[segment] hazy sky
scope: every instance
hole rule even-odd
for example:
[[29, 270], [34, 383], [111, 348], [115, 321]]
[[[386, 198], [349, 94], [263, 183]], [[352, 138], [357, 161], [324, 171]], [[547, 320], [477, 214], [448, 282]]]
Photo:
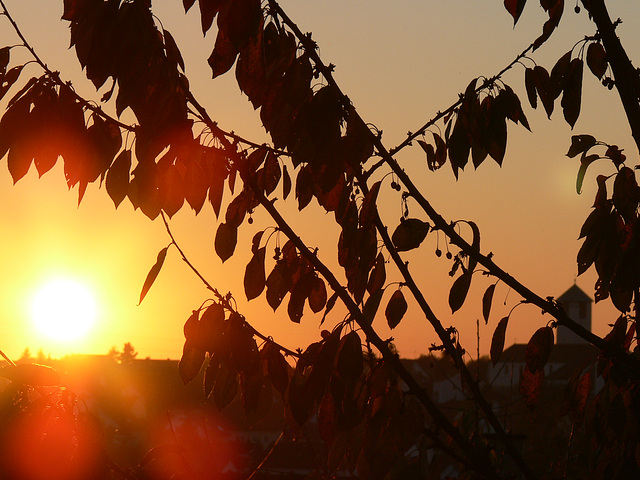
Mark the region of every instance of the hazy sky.
[[[34, 169], [14, 187], [4, 162], [0, 170], [0, 223], [4, 233], [0, 247], [0, 348], [14, 358], [27, 346], [56, 356], [73, 352], [106, 353], [111, 346], [131, 342], [143, 356], [178, 358], [182, 349], [184, 321], [209, 295], [172, 249], [158, 280], [141, 306], [136, 306], [142, 284], [160, 249], [170, 243], [160, 219], [152, 222], [126, 202], [116, 211], [105, 191], [92, 184], [78, 209], [76, 190], [68, 193], [60, 165], [39, 180]], [[365, 119], [383, 131], [385, 145], [394, 147], [436, 113], [452, 104], [473, 77], [494, 75], [537, 37], [545, 20], [539, 5], [530, 0], [516, 29], [501, 1], [353, 0], [289, 0], [280, 3], [303, 31], [311, 31], [325, 62], [336, 64], [336, 79]], [[438, 210], [448, 219], [473, 219], [481, 228], [483, 253], [493, 252], [496, 262], [541, 296], [559, 296], [575, 282], [578, 232], [593, 203], [596, 168], [588, 172], [582, 196], [574, 192], [578, 161], [565, 156], [572, 134], [587, 133], [622, 147], [635, 166], [637, 157], [615, 92], [609, 92], [585, 69], [582, 112], [573, 132], [562, 118], [558, 99], [552, 120], [529, 108], [524, 91], [524, 68], [516, 67], [503, 78], [520, 96], [534, 133], [510, 123], [507, 156], [501, 169], [489, 159], [475, 172], [469, 166], [456, 183], [449, 166], [430, 174], [419, 146], [404, 150], [398, 157]], [[254, 326], [292, 349], [318, 338], [320, 316], [306, 315], [300, 325], [290, 324], [284, 305], [275, 315], [262, 298], [246, 303], [241, 280], [248, 257], [240, 254], [223, 265], [213, 251], [216, 220], [209, 208], [196, 217], [187, 205], [171, 222], [179, 243], [210, 282], [222, 292], [233, 291], [240, 309]], [[236, 86], [233, 74], [212, 82], [206, 62], [213, 46], [214, 36], [202, 37], [196, 5], [185, 17], [179, 0], [155, 1], [154, 12], [179, 43], [195, 95], [222, 127], [261, 141], [266, 140], [257, 115]], [[63, 345], [35, 333], [28, 315], [29, 299], [43, 281], [61, 275], [72, 277], [96, 291], [100, 314], [94, 329], [83, 341]], [[61, 22], [62, 0], [6, 0], [6, 4], [43, 60], [66, 79], [73, 80], [82, 96], [97, 98], [91, 85], [83, 79], [72, 50], [68, 50], [69, 36], [66, 22]], [[459, 327], [465, 348], [476, 352], [476, 319], [481, 318], [480, 297], [491, 280], [476, 275], [466, 305], [452, 317], [446, 301], [451, 282], [447, 260], [435, 258], [436, 238], [431, 234], [418, 252], [406, 256], [442, 323]], [[576, 15], [568, 3], [558, 33], [533, 56], [535, 62], [548, 68], [577, 42], [595, 31], [584, 13]], [[412, 308], [392, 334], [381, 328], [383, 338], [393, 335], [403, 356], [423, 354], [435, 338], [416, 308]], [[292, 224], [311, 236], [303, 238], [331, 263], [335, 257], [337, 237], [317, 236], [317, 232], [330, 231], [332, 220], [315, 208], [296, 216], [295, 207], [286, 209]], [[630, 2], [611, 1], [611, 17], [624, 19], [618, 30], [632, 59], [640, 56], [640, 10]], [[522, 342], [547, 321], [536, 308], [521, 305], [512, 317], [507, 334], [508, 342]], [[481, 349], [486, 353], [496, 323], [519, 299], [503, 287], [497, 288], [490, 325], [480, 327]], [[401, 215], [400, 198], [391, 191], [384, 198], [383, 216], [393, 228]], [[237, 252], [248, 252], [252, 233], [272, 223], [259, 213], [253, 226], [244, 225]], [[601, 335], [616, 318], [610, 307], [595, 307], [594, 330]], [[5, 19], [0, 17], [0, 38], [4, 46], [18, 43]], [[596, 276], [590, 271], [577, 281], [591, 297]], [[35, 65], [28, 74], [41, 75]], [[424, 218], [414, 206], [411, 214]]]

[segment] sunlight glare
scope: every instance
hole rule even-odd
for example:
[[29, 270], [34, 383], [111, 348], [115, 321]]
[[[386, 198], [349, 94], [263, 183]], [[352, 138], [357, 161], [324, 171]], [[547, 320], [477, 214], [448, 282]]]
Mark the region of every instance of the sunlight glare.
[[49, 338], [64, 341], [78, 339], [87, 333], [95, 321], [96, 315], [96, 304], [93, 295], [87, 287], [75, 281], [66, 279], [57, 279], [47, 283], [40, 288], [32, 299], [31, 304], [31, 316], [38, 331]]

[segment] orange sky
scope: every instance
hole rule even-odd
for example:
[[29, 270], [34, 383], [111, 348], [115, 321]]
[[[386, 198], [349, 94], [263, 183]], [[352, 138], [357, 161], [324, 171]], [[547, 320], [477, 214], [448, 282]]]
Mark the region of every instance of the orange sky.
[[[92, 184], [78, 209], [76, 191], [67, 191], [60, 165], [39, 180], [34, 170], [14, 187], [4, 162], [0, 169], [0, 222], [4, 233], [0, 245], [0, 348], [14, 358], [27, 346], [57, 356], [67, 353], [106, 353], [111, 346], [131, 342], [144, 358], [179, 358], [183, 341], [182, 325], [192, 311], [208, 298], [207, 292], [172, 249], [158, 280], [141, 306], [136, 306], [142, 284], [160, 249], [170, 243], [160, 219], [152, 222], [126, 202], [116, 211], [105, 191]], [[304, 31], [312, 31], [324, 61], [337, 65], [335, 77], [365, 119], [384, 131], [384, 143], [390, 148], [454, 101], [473, 77], [494, 74], [507, 64], [539, 34], [544, 19], [535, 2], [531, 0], [515, 30], [501, 2], [400, 0], [290, 1], [280, 3]], [[578, 232], [593, 202], [596, 168], [588, 172], [583, 195], [575, 194], [576, 159], [565, 158], [572, 133], [591, 133], [599, 139], [622, 146], [634, 165], [637, 157], [615, 93], [602, 88], [591, 74], [585, 73], [582, 115], [572, 132], [562, 118], [558, 103], [552, 121], [528, 107], [523, 87], [523, 68], [516, 68], [504, 78], [520, 95], [534, 133], [509, 123], [509, 143], [503, 169], [487, 160], [476, 173], [469, 168], [456, 183], [448, 166], [433, 174], [426, 169], [424, 154], [416, 147], [404, 150], [398, 157], [445, 218], [475, 220], [481, 230], [483, 252], [494, 252], [496, 262], [541, 296], [560, 296], [574, 282]], [[240, 309], [255, 327], [293, 349], [318, 338], [320, 316], [306, 315], [300, 325], [290, 324], [284, 307], [275, 314], [261, 298], [246, 303], [241, 281], [253, 232], [272, 224], [259, 213], [253, 226], [244, 225], [236, 256], [223, 265], [213, 251], [215, 217], [209, 208], [197, 217], [186, 207], [173, 218], [172, 227], [179, 243], [209, 281], [222, 292], [233, 291]], [[206, 62], [214, 37], [202, 39], [196, 8], [185, 17], [179, 0], [158, 2], [154, 12], [181, 45], [193, 91], [222, 127], [252, 138], [265, 140], [258, 118], [235, 84], [233, 73], [212, 83]], [[28, 300], [47, 277], [65, 275], [87, 284], [96, 292], [100, 312], [94, 329], [83, 341], [62, 345], [35, 333], [28, 317]], [[446, 301], [451, 281], [448, 261], [435, 258], [436, 238], [431, 234], [419, 250], [405, 255], [444, 325], [457, 325], [467, 350], [476, 351], [476, 319], [481, 318], [480, 299], [490, 280], [476, 275], [467, 304], [452, 317]], [[81, 74], [70, 50], [66, 23], [60, 21], [62, 1], [10, 0], [5, 2], [44, 61], [65, 78], [77, 81]], [[546, 68], [594, 28], [568, 4], [558, 32], [533, 58]], [[317, 234], [331, 230], [332, 219], [314, 208], [298, 215], [293, 207], [284, 210], [310, 246], [320, 246], [320, 256], [334, 262], [337, 237]], [[383, 337], [394, 336], [401, 354], [412, 357], [424, 353], [435, 338], [416, 308], [412, 308], [393, 334], [385, 330], [383, 319], [378, 319]], [[611, 2], [612, 18], [623, 17], [620, 34], [632, 59], [640, 56], [640, 15], [623, 1]], [[523, 342], [546, 321], [534, 307], [521, 306], [511, 318], [506, 340]], [[486, 354], [495, 324], [519, 298], [498, 287], [490, 324], [480, 328], [481, 350]], [[401, 213], [399, 196], [389, 191], [384, 198], [382, 216], [394, 227]], [[601, 335], [615, 318], [610, 307], [597, 305], [594, 330]], [[0, 19], [0, 37], [4, 45], [17, 43], [4, 19]], [[591, 296], [596, 276], [590, 271], [577, 282]], [[81, 79], [76, 85], [79, 93], [91, 97], [93, 88]], [[29, 74], [40, 75], [34, 65]]]

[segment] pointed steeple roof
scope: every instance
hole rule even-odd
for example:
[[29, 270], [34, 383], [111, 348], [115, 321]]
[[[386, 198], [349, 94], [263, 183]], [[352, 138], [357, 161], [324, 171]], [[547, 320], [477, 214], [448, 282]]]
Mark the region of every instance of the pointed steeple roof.
[[583, 302], [585, 301], [590, 302], [594, 301], [582, 290], [574, 283], [574, 285], [556, 299], [560, 303], [565, 304], [569, 302]]

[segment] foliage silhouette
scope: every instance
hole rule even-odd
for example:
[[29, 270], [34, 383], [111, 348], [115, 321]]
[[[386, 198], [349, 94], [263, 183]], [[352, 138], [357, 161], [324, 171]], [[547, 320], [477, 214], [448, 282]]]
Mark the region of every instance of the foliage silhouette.
[[[126, 198], [152, 220], [161, 216], [172, 242], [160, 252], [142, 287], [140, 303], [157, 279], [171, 244], [214, 296], [195, 309], [184, 325], [185, 343], [178, 371], [186, 384], [205, 367], [205, 394], [222, 410], [240, 393], [248, 419], [259, 420], [275, 391], [284, 399], [288, 429], [296, 433], [317, 413], [321, 436], [326, 443], [328, 476], [343, 468], [363, 478], [400, 478], [424, 476], [433, 451], [445, 453], [468, 478], [508, 478], [497, 453], [503, 451], [523, 478], [538, 478], [550, 466], [534, 466], [519, 451], [465, 363], [456, 328], [445, 328], [430, 306], [400, 253], [418, 248], [431, 232], [442, 232], [457, 249], [451, 256], [453, 282], [448, 299], [452, 313], [461, 308], [478, 273], [496, 277], [483, 298], [482, 313], [488, 323], [496, 280], [555, 318], [536, 332], [527, 346], [527, 364], [520, 389], [530, 407], [535, 407], [543, 384], [543, 369], [553, 345], [553, 329], [561, 324], [602, 350], [599, 373], [607, 384], [591, 404], [604, 411], [615, 405], [634, 418], [640, 362], [633, 345], [640, 293], [638, 201], [640, 189], [621, 149], [584, 134], [573, 136], [568, 157], [581, 155], [577, 185], [579, 193], [589, 165], [598, 158], [610, 158], [615, 168], [612, 197], [608, 195], [605, 176], [598, 177], [599, 193], [580, 235], [585, 239], [577, 260], [579, 274], [594, 264], [599, 277], [595, 295], [598, 301], [609, 298], [622, 314], [608, 337], [601, 339], [574, 322], [554, 299], [537, 295], [481, 252], [479, 227], [471, 221], [446, 221], [433, 207], [398, 162], [395, 154], [415, 143], [422, 148], [429, 171], [449, 165], [457, 178], [470, 161], [476, 169], [490, 156], [499, 166], [505, 161], [509, 122], [530, 128], [521, 100], [501, 77], [549, 40], [564, 12], [564, 0], [540, 0], [548, 18], [539, 37], [495, 77], [471, 80], [458, 101], [425, 123], [394, 149], [386, 149], [380, 133], [369, 127], [332, 76], [333, 65], [323, 63], [311, 34], [304, 34], [274, 0], [198, 0], [203, 34], [217, 21], [215, 43], [208, 61], [214, 79], [235, 68], [236, 82], [255, 108], [272, 143], [262, 146], [221, 129], [189, 90], [183, 58], [173, 36], [155, 23], [149, 1], [65, 0], [63, 19], [70, 25], [71, 43], [88, 79], [99, 89], [111, 82], [100, 103], [116, 111], [114, 116], [80, 96], [31, 49], [1, 1], [3, 12], [44, 73], [26, 81], [21, 76], [23, 65], [11, 64], [11, 47], [0, 48], [0, 98], [12, 91], [0, 124], [0, 149], [15, 183], [34, 166], [42, 176], [62, 157], [68, 187], [78, 186], [80, 203], [88, 184], [101, 180], [117, 208]], [[211, 286], [178, 247], [167, 221], [186, 204], [197, 214], [209, 203], [219, 220], [213, 247], [223, 262], [237, 254], [239, 231], [250, 231], [253, 211], [264, 209], [274, 225], [254, 234], [243, 283], [247, 301], [263, 295], [274, 310], [286, 308], [290, 321], [300, 322], [307, 308], [327, 319], [338, 299], [349, 313], [303, 350], [292, 352], [259, 331], [240, 313], [235, 298]], [[550, 71], [539, 65], [524, 70], [524, 83], [530, 107], [541, 105], [550, 118], [559, 97], [563, 118], [572, 128], [581, 113], [584, 64], [605, 87], [618, 90], [635, 140], [640, 148], [639, 77], [617, 38], [603, 0], [581, 1], [597, 30], [562, 56]], [[487, 429], [456, 426], [401, 362], [390, 340], [382, 339], [372, 324], [386, 294], [385, 316], [390, 329], [399, 326], [407, 310], [406, 294], [412, 296], [441, 343], [433, 346], [452, 360]], [[584, 421], [604, 453], [593, 458], [590, 474], [608, 471], [613, 479], [637, 471], [638, 434], [619, 435], [610, 416], [584, 413], [591, 378], [583, 375], [573, 383], [568, 404], [577, 426]], [[304, 211], [313, 200], [336, 220], [338, 268], [320, 257], [304, 233], [291, 228], [275, 198], [280, 194]], [[387, 185], [401, 193], [405, 213], [397, 225], [385, 225], [378, 214], [379, 197]], [[509, 316], [497, 323], [491, 349], [491, 361], [499, 363]], [[517, 24], [527, 0], [503, 2]], [[394, 266], [402, 281], [387, 292], [387, 271]], [[443, 128], [429, 143], [425, 133], [440, 121]], [[610, 449], [597, 440], [599, 431], [613, 438]], [[484, 433], [494, 434], [501, 447], [493, 448]], [[130, 111], [136, 123], [121, 122], [123, 112]], [[225, 188], [234, 196], [222, 212]], [[409, 213], [407, 198], [415, 200], [419, 211]], [[183, 0], [185, 12], [195, 7], [195, 0]], [[603, 155], [588, 152], [606, 146]], [[462, 227], [470, 229], [469, 239], [461, 234]]]

